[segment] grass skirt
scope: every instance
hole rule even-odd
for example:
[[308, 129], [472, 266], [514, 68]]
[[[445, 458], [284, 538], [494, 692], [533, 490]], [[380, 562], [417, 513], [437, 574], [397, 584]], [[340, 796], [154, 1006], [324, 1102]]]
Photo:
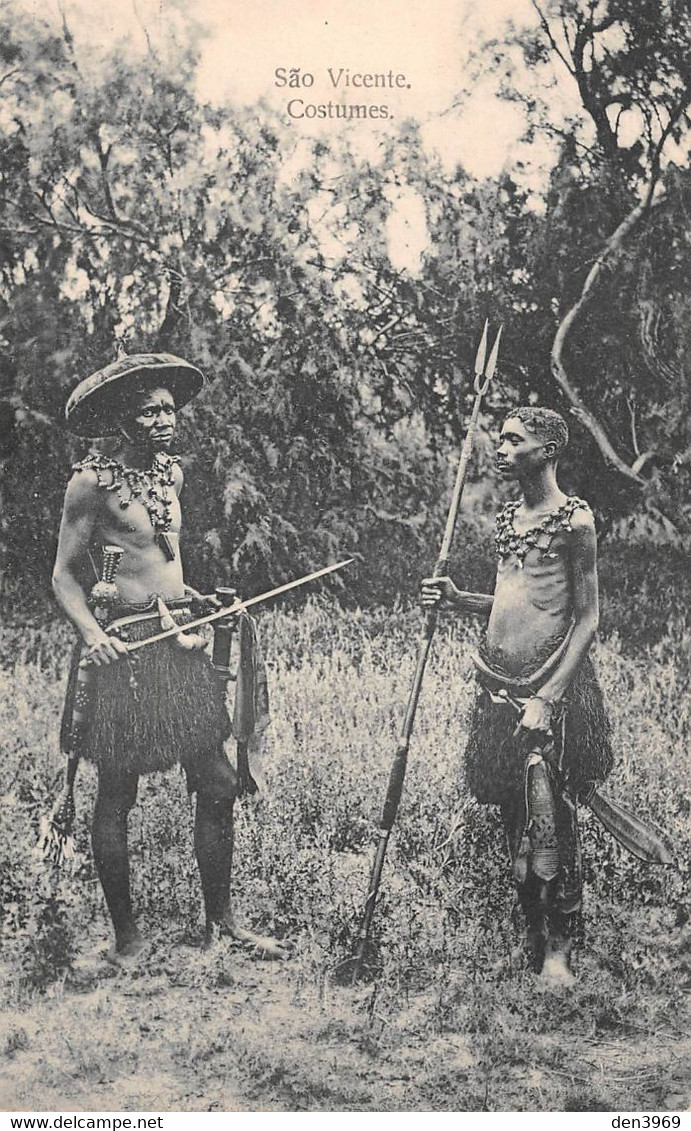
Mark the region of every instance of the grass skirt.
[[[573, 797], [585, 792], [591, 782], [602, 782], [612, 769], [613, 759], [610, 737], [611, 728], [604, 706], [601, 690], [590, 659], [586, 658], [583, 662], [553, 726], [561, 782]], [[510, 804], [523, 793], [524, 749], [519, 736], [514, 737], [519, 717], [511, 706], [494, 703], [478, 679], [477, 691], [471, 713], [468, 740], [465, 753], [465, 778], [471, 794], [480, 802], [503, 805]], [[506, 685], [516, 682], [506, 679]]]
[[[216, 674], [205, 651], [182, 651], [171, 638], [153, 645], [107, 666], [88, 668], [91, 676], [87, 692], [88, 708], [78, 729], [74, 725], [74, 708], [78, 666], [82, 651], [80, 644], [73, 655], [61, 730], [61, 745], [65, 752], [81, 756], [101, 766], [109, 765], [140, 774], [168, 769], [178, 763], [188, 767], [216, 750], [232, 732], [225, 701], [226, 684]], [[124, 626], [119, 637], [129, 642], [160, 633], [160, 620], [155, 618]], [[182, 626], [193, 619], [192, 613], [187, 608], [175, 619]], [[114, 616], [124, 616], [133, 609], [116, 609]]]

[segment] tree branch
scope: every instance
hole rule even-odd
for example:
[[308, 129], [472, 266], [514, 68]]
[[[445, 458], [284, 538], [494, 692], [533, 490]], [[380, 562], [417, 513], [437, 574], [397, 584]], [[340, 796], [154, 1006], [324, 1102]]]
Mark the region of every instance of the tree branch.
[[111, 148], [104, 152], [98, 132], [98, 129], [94, 129], [94, 143], [98, 158], [101, 170], [101, 180], [105, 199], [108, 212], [111, 219], [116, 222], [118, 218], [109, 183], [107, 169]]
[[180, 271], [169, 269], [167, 273], [169, 285], [169, 289], [164, 318], [157, 336], [157, 349], [168, 350], [172, 345], [175, 332], [180, 322], [182, 314], [180, 303], [182, 292], [183, 277]]
[[104, 216], [92, 209], [83, 199], [80, 203], [87, 213], [109, 230], [118, 232], [130, 238], [137, 237], [148, 246], [155, 249], [157, 245], [156, 241], [150, 237], [146, 230], [138, 222], [125, 217], [118, 217], [112, 218]]
[[553, 34], [547, 18], [536, 1], [537, 0], [531, 0], [532, 5], [539, 17], [542, 28], [549, 41], [552, 48], [563, 63], [571, 75], [575, 78], [575, 74], [565, 55], [561, 50]]
[[637, 433], [636, 406], [635, 394], [626, 397], [626, 402], [630, 418], [632, 445], [635, 455], [638, 459], [641, 456]]
[[562, 320], [557, 330], [551, 352], [551, 369], [555, 380], [570, 401], [571, 411], [585, 426], [595, 441], [606, 462], [639, 488], [644, 488], [646, 481], [621, 458], [614, 448], [604, 428], [587, 407], [570, 381], [563, 358], [567, 337], [585, 308], [603, 272], [610, 262], [622, 248], [625, 240], [649, 209], [652, 196], [649, 192], [644, 199], [628, 214], [609, 238], [586, 277], [580, 296]]
[[657, 183], [660, 175], [662, 154], [665, 144], [680, 119], [687, 111], [691, 102], [691, 86], [687, 85], [677, 104], [670, 112], [669, 119], [651, 156], [651, 169], [649, 186], [647, 196], [648, 207], [650, 206]]
[[20, 68], [14, 68], [6, 73], [0, 77], [0, 87], [9, 79], [13, 76], [20, 73]]
[[[572, 413], [579, 418], [591, 434], [607, 463], [640, 489], [647, 483], [638, 472], [643, 465], [639, 460], [631, 467], [616, 452], [604, 428], [587, 407], [569, 380], [563, 357], [567, 338], [574, 325], [584, 310], [604, 270], [621, 251], [626, 240], [632, 231], [651, 210], [660, 175], [663, 149], [677, 122], [690, 103], [691, 93], [687, 87], [674, 110], [670, 114], [669, 120], [651, 156], [650, 176], [644, 197], [626, 216], [609, 238], [589, 271], [578, 299], [562, 320], [557, 330], [551, 352], [551, 367], [554, 378], [570, 401]], [[652, 453], [646, 453], [647, 460]]]

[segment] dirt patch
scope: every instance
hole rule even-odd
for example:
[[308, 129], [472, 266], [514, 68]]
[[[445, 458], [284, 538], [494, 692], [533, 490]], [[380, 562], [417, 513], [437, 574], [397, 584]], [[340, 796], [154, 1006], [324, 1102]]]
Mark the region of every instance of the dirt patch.
[[484, 1035], [438, 1024], [439, 1004], [434, 988], [381, 997], [376, 986], [336, 987], [325, 977], [310, 986], [297, 964], [260, 962], [232, 945], [208, 956], [191, 947], [156, 947], [139, 968], [122, 970], [93, 955], [79, 960], [64, 982], [26, 1009], [3, 1011], [0, 1102], [5, 1110], [86, 1111], [195, 1111], [607, 1110], [628, 1095], [626, 1105], [651, 1110], [681, 1110], [688, 1103], [691, 1042], [675, 1031], [601, 1036], [577, 1034], [566, 1047], [563, 1038], [527, 1034], [512, 1047], [505, 1020], [496, 1015], [497, 1032]]

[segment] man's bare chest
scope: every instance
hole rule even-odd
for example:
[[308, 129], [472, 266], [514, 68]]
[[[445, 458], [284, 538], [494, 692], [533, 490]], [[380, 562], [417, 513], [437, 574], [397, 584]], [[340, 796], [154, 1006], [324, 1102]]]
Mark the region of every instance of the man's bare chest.
[[558, 536], [552, 543], [548, 555], [531, 548], [520, 562], [514, 557], [500, 559], [498, 563], [495, 590], [495, 604], [507, 613], [524, 609], [561, 615], [569, 604], [572, 587], [570, 562], [567, 545], [564, 538]]
[[181, 507], [174, 487], [168, 487], [157, 495], [156, 499], [132, 497], [125, 495], [107, 493], [102, 501], [104, 523], [110, 531], [120, 533], [125, 539], [145, 543], [154, 540], [157, 535], [165, 533], [179, 534], [181, 526]]
[[96, 471], [100, 500], [100, 534], [105, 540], [118, 542], [129, 548], [143, 550], [154, 545], [160, 547], [169, 560], [174, 560], [177, 552], [177, 540], [181, 523], [181, 511], [175, 484], [176, 458], [166, 455], [157, 455], [150, 468], [132, 468], [99, 453], [93, 453], [76, 468]]

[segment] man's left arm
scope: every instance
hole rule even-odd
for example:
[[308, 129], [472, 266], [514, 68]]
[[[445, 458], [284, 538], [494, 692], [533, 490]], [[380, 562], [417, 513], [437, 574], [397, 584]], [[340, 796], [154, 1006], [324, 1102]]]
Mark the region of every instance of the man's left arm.
[[597, 569], [597, 546], [594, 522], [591, 512], [579, 509], [574, 512], [571, 519], [571, 534], [569, 540], [569, 552], [573, 590], [573, 608], [574, 626], [567, 648], [561, 661], [555, 670], [536, 695], [527, 703], [522, 719], [522, 725], [528, 729], [549, 730], [552, 708], [563, 698], [588, 652], [596, 634], [599, 621], [599, 611]]

